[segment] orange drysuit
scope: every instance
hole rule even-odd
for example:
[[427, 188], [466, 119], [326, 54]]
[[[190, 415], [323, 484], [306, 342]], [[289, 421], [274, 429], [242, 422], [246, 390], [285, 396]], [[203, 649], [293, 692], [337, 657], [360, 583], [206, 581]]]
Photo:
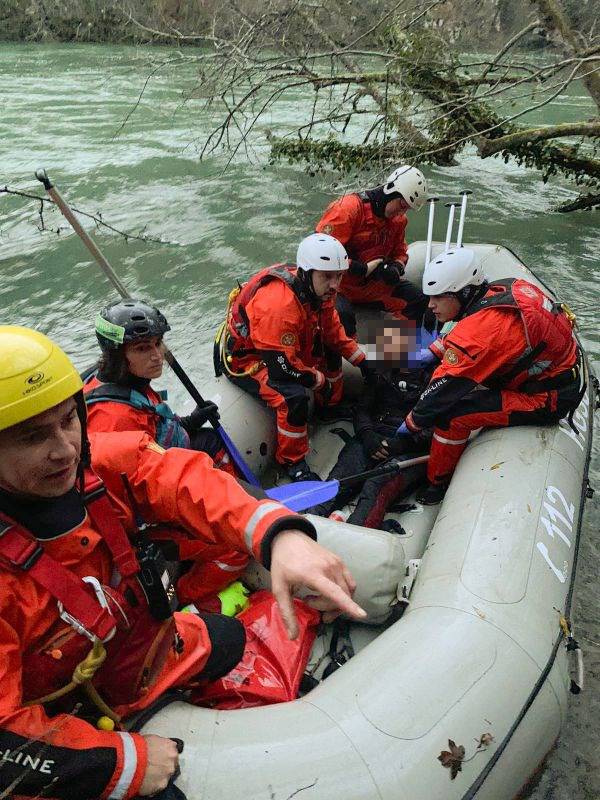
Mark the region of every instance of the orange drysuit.
[[227, 333], [227, 351], [231, 358], [226, 367], [228, 377], [243, 388], [263, 400], [277, 412], [277, 460], [283, 464], [294, 464], [304, 458], [308, 451], [307, 425], [309, 406], [309, 390], [313, 390], [320, 404], [335, 404], [341, 400], [343, 391], [342, 357], [357, 366], [366, 358], [357, 342], [346, 335], [332, 299], [318, 301], [307, 296], [296, 278], [296, 267], [279, 265], [259, 272], [244, 286], [230, 310]]
[[328, 206], [316, 227], [316, 232], [331, 234], [344, 245], [352, 262], [350, 269], [343, 277], [340, 293], [353, 304], [376, 304], [400, 319], [415, 319], [420, 321], [427, 306], [427, 301], [422, 292], [408, 281], [401, 279], [394, 286], [378, 278], [377, 269], [368, 277], [364, 275], [366, 263], [376, 259], [396, 261], [401, 272], [409, 259], [404, 233], [408, 222], [404, 213], [388, 219], [375, 215], [367, 196], [363, 194], [350, 194], [334, 201]]
[[[235, 476], [235, 470], [218, 434], [212, 428], [201, 428], [189, 436], [176, 415], [165, 420], [148, 408], [139, 408], [127, 402], [128, 397], [136, 395], [130, 389], [113, 384], [105, 384], [94, 375], [83, 384], [87, 407], [87, 424], [89, 432], [145, 431], [163, 447], [179, 446], [207, 452], [217, 467]], [[178, 592], [182, 603], [195, 603], [199, 605], [216, 594], [242, 574], [248, 562], [247, 553], [226, 552], [213, 559], [196, 561], [193, 565], [178, 581]], [[154, 407], [166, 406], [164, 397], [148, 385], [135, 389]], [[123, 397], [122, 401], [107, 399], [114, 390]], [[163, 436], [157, 436], [157, 424], [160, 420]]]
[[[47, 796], [69, 800], [82, 797], [126, 799], [137, 795], [147, 766], [145, 740], [138, 734], [101, 731], [71, 713], [59, 713], [49, 718], [41, 704], [23, 705], [49, 689], [47, 672], [62, 685], [67, 684], [80, 657], [71, 648], [87, 654], [91, 643], [60, 619], [56, 599], [31, 576], [28, 566], [14, 567], [0, 554], [0, 786], [14, 795]], [[245, 492], [233, 478], [215, 469], [207, 455], [179, 448], [165, 451], [143, 433], [94, 434], [91, 438], [93, 468], [105, 484], [112, 507], [128, 533], [134, 532], [133, 514], [120, 474], [127, 474], [136, 503], [147, 522], [161, 522], [171, 531], [168, 538], [178, 542], [181, 554], [226, 547], [249, 552], [269, 566], [271, 538], [282, 528], [295, 527], [314, 537], [314, 530], [305, 518], [294, 515], [272, 500], [257, 501]], [[105, 587], [107, 595], [120, 579], [108, 546], [87, 514], [80, 523], [56, 536], [47, 530], [36, 538], [45, 553], [78, 577], [93, 576]], [[186, 684], [201, 671], [212, 649], [204, 621], [192, 614], [174, 614], [181, 647], [170, 651], [163, 668], [140, 696], [132, 696], [117, 709], [124, 716], [151, 703], [170, 686]], [[111, 653], [109, 640], [107, 669], [121, 693], [130, 691], [129, 684], [118, 684], [121, 649]], [[42, 527], [53, 501], [28, 508]], [[150, 641], [143, 646], [143, 654], [152, 650]], [[0, 509], [9, 502], [0, 498]]]
[[[560, 306], [554, 304], [535, 286], [527, 281], [510, 279], [493, 283], [479, 302], [460, 320], [446, 336], [433, 343], [430, 348], [442, 361], [433, 373], [431, 381], [406, 419], [408, 429], [415, 432], [434, 425], [430, 460], [428, 464], [428, 478], [431, 483], [443, 483], [448, 481], [473, 431], [486, 427], [498, 427], [556, 422], [575, 408], [579, 401], [578, 351], [571, 324]], [[520, 298], [521, 307], [513, 302], [512, 295]]]

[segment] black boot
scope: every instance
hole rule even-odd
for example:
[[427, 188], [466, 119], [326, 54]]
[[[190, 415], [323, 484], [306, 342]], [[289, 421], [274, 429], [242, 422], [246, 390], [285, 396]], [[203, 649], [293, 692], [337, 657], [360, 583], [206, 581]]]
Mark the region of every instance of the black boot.
[[448, 483], [433, 484], [429, 483], [425, 487], [417, 492], [416, 497], [417, 502], [423, 505], [436, 505], [440, 503], [444, 497], [449, 485]]

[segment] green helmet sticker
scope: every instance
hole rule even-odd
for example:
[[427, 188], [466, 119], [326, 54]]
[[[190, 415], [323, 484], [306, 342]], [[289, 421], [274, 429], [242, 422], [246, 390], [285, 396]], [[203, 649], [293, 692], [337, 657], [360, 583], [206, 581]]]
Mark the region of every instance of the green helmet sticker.
[[123, 327], [107, 321], [101, 315], [97, 315], [95, 322], [95, 329], [98, 334], [109, 340], [118, 344], [123, 344], [125, 335], [125, 328]]

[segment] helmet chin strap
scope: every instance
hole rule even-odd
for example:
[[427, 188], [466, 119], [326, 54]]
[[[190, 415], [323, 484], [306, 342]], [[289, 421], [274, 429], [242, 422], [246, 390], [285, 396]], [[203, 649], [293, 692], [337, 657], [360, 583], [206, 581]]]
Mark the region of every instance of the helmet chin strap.
[[81, 444], [80, 459], [77, 472], [77, 477], [80, 492], [83, 496], [84, 490], [85, 470], [91, 466], [91, 456], [90, 443], [87, 434], [87, 412], [84, 398], [82, 390], [75, 395], [76, 408], [81, 428]]
[[463, 316], [472, 304], [480, 299], [487, 292], [489, 284], [485, 281], [479, 285], [468, 285], [455, 294], [461, 306], [459, 318]]
[[369, 199], [373, 212], [377, 216], [381, 218], [385, 217], [385, 209], [388, 203], [391, 201], [402, 197], [401, 193], [395, 192], [386, 195], [383, 190], [383, 186], [380, 186], [373, 189], [367, 190], [365, 193]]
[[319, 298], [314, 289], [312, 278], [313, 270], [297, 269], [297, 279], [301, 285], [302, 289], [312, 306], [318, 306], [321, 302], [321, 298]]

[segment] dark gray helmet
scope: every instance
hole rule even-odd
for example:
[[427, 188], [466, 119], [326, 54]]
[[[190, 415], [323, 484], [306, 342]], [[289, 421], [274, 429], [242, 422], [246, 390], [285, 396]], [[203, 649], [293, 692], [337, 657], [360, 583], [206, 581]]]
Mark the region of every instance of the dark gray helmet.
[[114, 301], [104, 308], [96, 318], [95, 323], [96, 334], [100, 347], [104, 351], [116, 351], [126, 343], [153, 336], [162, 336], [171, 329], [166, 319], [159, 309], [144, 301], [132, 299]]

